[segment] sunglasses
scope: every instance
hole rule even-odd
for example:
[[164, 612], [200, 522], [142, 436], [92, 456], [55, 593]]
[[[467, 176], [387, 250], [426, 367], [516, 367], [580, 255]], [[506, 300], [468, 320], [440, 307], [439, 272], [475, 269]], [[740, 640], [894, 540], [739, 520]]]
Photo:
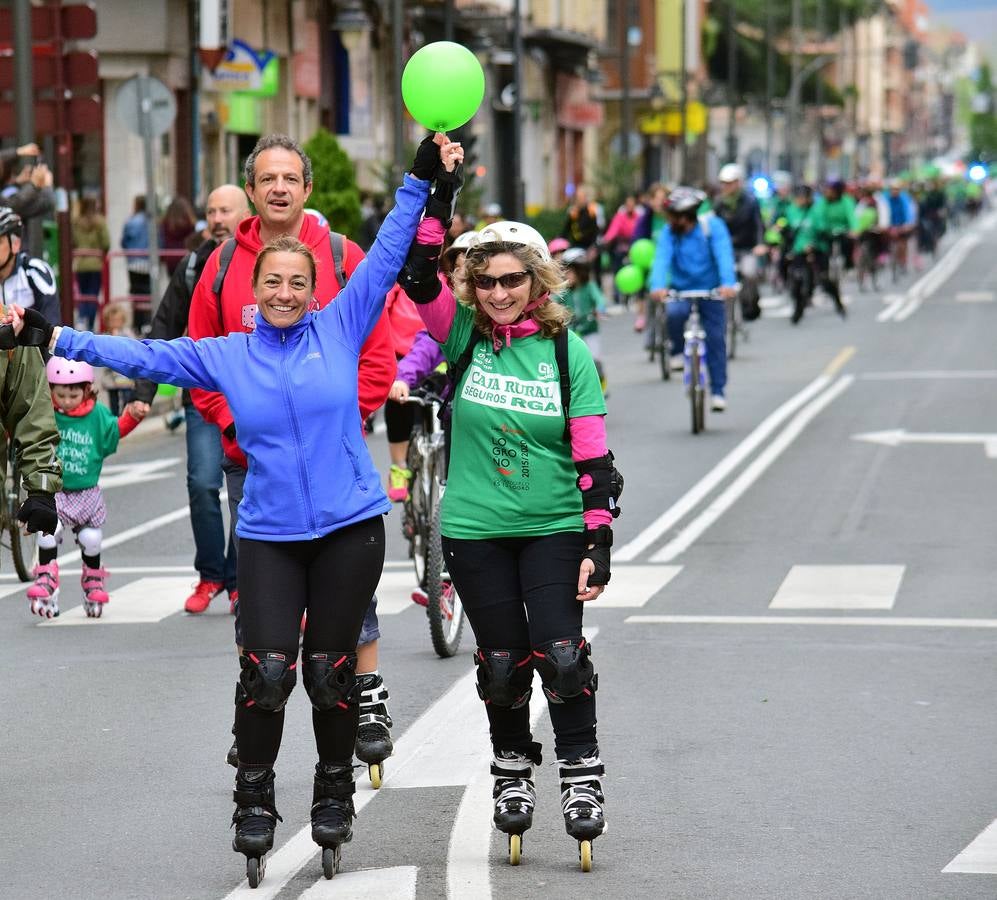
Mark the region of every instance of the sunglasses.
[[518, 287], [525, 283], [531, 276], [531, 273], [527, 271], [519, 271], [504, 274], [497, 277], [482, 274], [474, 276], [473, 280], [474, 286], [478, 289], [485, 291], [493, 291], [498, 283], [506, 290], [510, 290]]

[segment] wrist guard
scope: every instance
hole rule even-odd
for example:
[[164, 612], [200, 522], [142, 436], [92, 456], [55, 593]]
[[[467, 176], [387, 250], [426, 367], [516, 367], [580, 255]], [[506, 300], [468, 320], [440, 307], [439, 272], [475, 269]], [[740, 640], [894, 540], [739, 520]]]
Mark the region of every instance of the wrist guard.
[[440, 253], [443, 248], [439, 245], [425, 245], [413, 243], [406, 260], [397, 280], [402, 289], [416, 304], [427, 304], [436, 299], [442, 288], [438, 275]]
[[583, 510], [608, 510], [615, 519], [621, 512], [618, 500], [622, 493], [624, 484], [623, 476], [614, 466], [614, 456], [608, 449], [605, 456], [576, 462], [575, 467], [579, 474], [576, 484], [582, 493]]
[[588, 580], [589, 586], [602, 586], [607, 585], [611, 577], [610, 567], [611, 549], [613, 542], [613, 533], [611, 528], [607, 526], [601, 526], [595, 529], [586, 530], [584, 534], [586, 549], [582, 557], [592, 560], [595, 570]]
[[435, 186], [427, 201], [425, 209], [425, 215], [440, 220], [446, 228], [450, 227], [456, 207], [457, 200], [463, 185], [463, 165], [459, 163], [451, 174], [441, 167], [435, 177]]

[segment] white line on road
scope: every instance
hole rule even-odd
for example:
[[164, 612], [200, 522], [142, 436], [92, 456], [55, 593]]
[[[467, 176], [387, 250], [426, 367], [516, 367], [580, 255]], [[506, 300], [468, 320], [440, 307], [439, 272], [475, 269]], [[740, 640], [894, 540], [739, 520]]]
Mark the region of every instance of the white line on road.
[[650, 559], [654, 563], [671, 562], [674, 558], [686, 550], [728, 509], [760, 478], [769, 467], [792, 443], [818, 414], [852, 384], [855, 376], [847, 375], [840, 378], [826, 391], [807, 404], [779, 434], [710, 505]]
[[702, 615], [632, 615], [624, 620], [626, 624], [721, 625], [809, 625], [942, 628], [987, 629], [997, 628], [997, 619], [945, 618], [924, 617], [920, 618], [857, 616], [846, 617], [806, 616], [724, 616]]
[[301, 894], [299, 900], [415, 900], [418, 870], [415, 866], [396, 867], [365, 870], [337, 874], [333, 880], [321, 879], [310, 888]]
[[962, 873], [997, 874], [997, 820], [995, 820], [981, 833], [941, 871], [944, 873]]
[[630, 541], [613, 554], [614, 562], [631, 562], [692, 510], [732, 472], [742, 462], [754, 452], [782, 422], [826, 387], [832, 381], [827, 375], [821, 375], [802, 390], [781, 405], [764, 420], [739, 444], [672, 506]]
[[615, 568], [611, 583], [603, 594], [594, 602], [589, 605], [589, 609], [594, 610], [610, 608], [628, 608], [643, 607], [657, 593], [668, 585], [682, 571], [682, 566], [659, 566], [620, 565]]
[[997, 370], [913, 370], [911, 371], [899, 371], [867, 372], [857, 376], [863, 380], [881, 380], [885, 381], [900, 380], [924, 380], [997, 379]]
[[111, 599], [100, 618], [90, 618], [86, 616], [82, 605], [68, 609], [57, 618], [38, 622], [39, 627], [51, 627], [81, 625], [106, 625], [145, 623], [155, 623], [180, 611], [179, 601], [191, 584], [188, 577], [168, 577], [146, 578], [132, 581], [111, 593]]
[[770, 609], [892, 609], [906, 567], [896, 565], [795, 565], [789, 572], [769, 605]]
[[852, 439], [894, 447], [909, 443], [952, 445], [966, 445], [981, 444], [988, 458], [997, 458], [997, 433], [927, 433], [907, 432], [904, 428], [852, 435]]

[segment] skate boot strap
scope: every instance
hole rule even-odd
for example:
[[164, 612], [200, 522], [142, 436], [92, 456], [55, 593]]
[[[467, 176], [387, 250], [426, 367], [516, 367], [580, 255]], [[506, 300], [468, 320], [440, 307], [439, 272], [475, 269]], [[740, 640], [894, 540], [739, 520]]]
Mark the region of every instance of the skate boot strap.
[[384, 726], [390, 729], [394, 725], [385, 708], [381, 705], [379, 710], [375, 707], [366, 707], [361, 699], [360, 707], [361, 711], [359, 718], [358, 726], [375, 724]]
[[361, 686], [360, 698], [359, 702], [361, 706], [368, 706], [379, 703], [384, 703], [389, 699], [389, 695], [388, 691], [382, 682], [369, 685], [362, 681], [363, 676], [357, 676]]
[[278, 821], [283, 822], [282, 818], [278, 813], [275, 808], [268, 806], [252, 805], [242, 805], [240, 804], [233, 814], [232, 820], [232, 824], [235, 825], [246, 819], [256, 817], [263, 817]]
[[531, 760], [524, 757], [520, 759], [510, 759], [494, 758], [490, 767], [490, 773], [497, 778], [515, 779], [532, 778], [533, 771]]
[[329, 799], [346, 801], [353, 803], [351, 799], [356, 789], [352, 776], [352, 768], [349, 769], [347, 777], [334, 781], [328, 781], [319, 776], [315, 777], [313, 788], [313, 803]]
[[323, 797], [315, 800], [312, 805], [310, 810], [312, 819], [316, 819], [320, 813], [326, 810], [330, 810], [352, 819], [356, 817], [355, 808], [351, 797], [342, 798], [340, 797]]
[[593, 780], [605, 775], [604, 764], [597, 758], [595, 759], [584, 759], [574, 763], [566, 763], [559, 760], [559, 776], [562, 784], [573, 784]]
[[532, 809], [535, 804], [536, 795], [534, 783], [530, 780], [524, 779], [507, 779], [497, 781], [493, 789], [493, 798], [501, 809], [516, 808], [523, 806], [527, 806]]

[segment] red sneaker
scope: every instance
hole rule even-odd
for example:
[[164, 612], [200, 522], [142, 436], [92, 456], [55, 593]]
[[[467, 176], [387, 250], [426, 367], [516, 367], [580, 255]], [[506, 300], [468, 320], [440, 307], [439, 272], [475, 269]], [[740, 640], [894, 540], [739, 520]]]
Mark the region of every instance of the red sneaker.
[[199, 614], [205, 612], [212, 600], [224, 590], [224, 583], [201, 580], [195, 587], [193, 592], [187, 599], [184, 605], [185, 611], [192, 614]]

